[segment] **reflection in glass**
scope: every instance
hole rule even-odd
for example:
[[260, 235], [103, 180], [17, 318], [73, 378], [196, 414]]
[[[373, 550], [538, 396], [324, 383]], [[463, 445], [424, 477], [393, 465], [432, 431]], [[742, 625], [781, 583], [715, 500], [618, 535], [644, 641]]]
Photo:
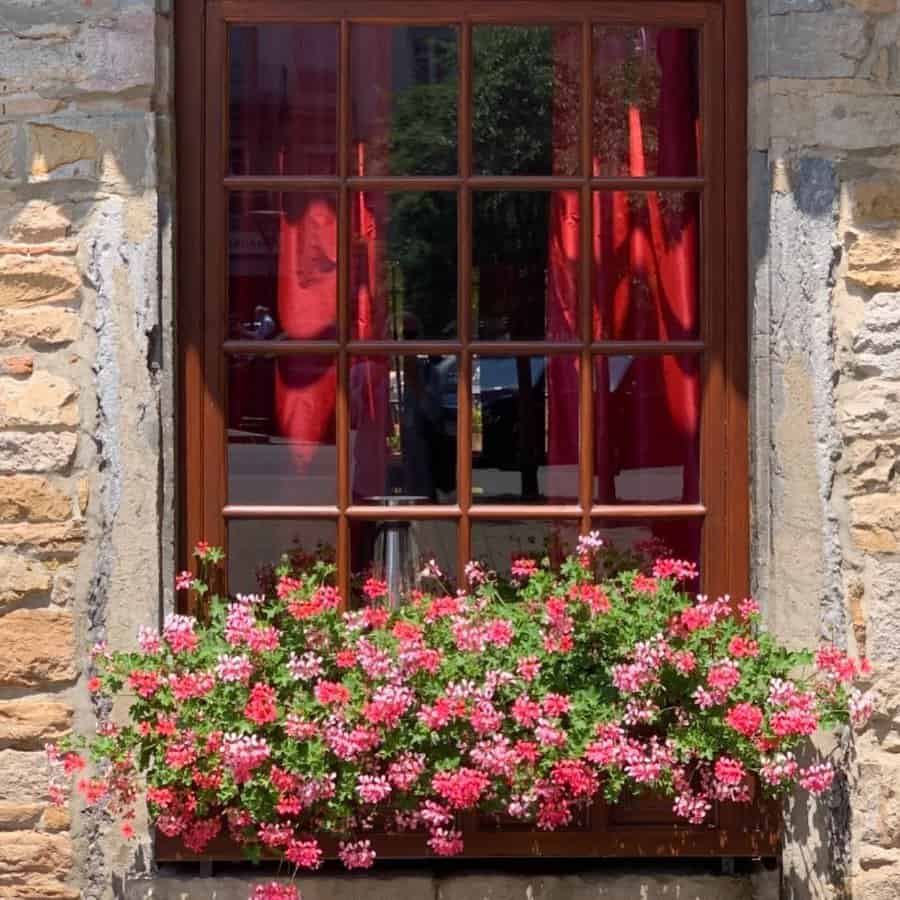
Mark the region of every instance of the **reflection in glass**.
[[689, 176], [697, 174], [700, 136], [698, 76], [699, 34], [693, 29], [596, 25], [593, 29], [594, 100], [592, 113], [593, 175], [624, 176]]
[[576, 503], [578, 494], [578, 359], [574, 356], [509, 356], [499, 357], [477, 356], [473, 358], [472, 465], [473, 503]]
[[524, 520], [477, 520], [472, 523], [472, 559], [482, 563], [502, 576], [509, 577], [511, 564], [517, 558], [526, 557], [538, 560], [547, 555], [553, 565], [558, 565], [575, 547], [579, 532], [578, 522], [565, 520], [560, 521]]
[[276, 24], [272, 25], [230, 25], [229, 31], [229, 171], [233, 174], [336, 175], [337, 141], [337, 102], [338, 26], [325, 24]]
[[614, 192], [593, 193], [593, 280], [595, 336], [600, 339], [679, 340], [696, 338], [699, 333], [699, 236], [700, 206], [698, 194], [678, 192]]
[[595, 445], [595, 497], [598, 503], [697, 503], [699, 495], [700, 358], [694, 355], [616, 356], [596, 358], [594, 363]]
[[[386, 508], [385, 519], [377, 521], [352, 521], [350, 531], [353, 580], [357, 595], [366, 578], [374, 577], [387, 583], [390, 603], [408, 599], [410, 591], [415, 589], [453, 592], [457, 582], [457, 527], [455, 521], [441, 520], [427, 520], [415, 521], [388, 518], [391, 514]], [[437, 581], [423, 572], [431, 559], [436, 562], [442, 575]], [[397, 515], [402, 515], [402, 508], [397, 506]]]
[[486, 340], [576, 340], [578, 335], [578, 300], [580, 241], [580, 205], [578, 191], [476, 192], [473, 198], [473, 318], [476, 338]]
[[578, 26], [485, 26], [473, 28], [473, 166], [476, 174], [511, 175], [571, 175], [579, 172], [579, 129], [581, 36]]
[[351, 193], [352, 253], [350, 272], [351, 334], [355, 340], [380, 340], [453, 339], [456, 335], [457, 291], [457, 198], [454, 192], [399, 192], [368, 191]]
[[337, 254], [337, 196], [332, 193], [235, 192], [230, 195], [229, 216], [229, 337], [243, 340], [275, 340], [279, 339], [336, 340]]
[[233, 355], [228, 357], [228, 499], [231, 504], [296, 505], [333, 505], [337, 502], [335, 427], [336, 368], [334, 357], [313, 355], [270, 357]]
[[[599, 558], [603, 561], [606, 572], [612, 574], [618, 571], [637, 568], [649, 573], [655, 560], [660, 557], [682, 559], [699, 565], [703, 522], [701, 518], [673, 518], [669, 519], [597, 519], [592, 522], [592, 528], [598, 531], [605, 544]], [[696, 583], [687, 587], [696, 588]]]
[[351, 145], [349, 149], [352, 175], [452, 175], [457, 173], [458, 33], [455, 27], [352, 25], [351, 30]]
[[354, 462], [351, 479], [354, 502], [368, 504], [419, 504], [456, 502], [457, 360], [455, 356], [392, 356], [352, 357], [350, 365], [351, 408], [351, 451]]
[[303, 568], [312, 559], [334, 560], [337, 541], [336, 523], [328, 520], [255, 520], [233, 519], [228, 522], [228, 589], [230, 594], [256, 592], [262, 590], [275, 591], [274, 568], [287, 553], [297, 568]]

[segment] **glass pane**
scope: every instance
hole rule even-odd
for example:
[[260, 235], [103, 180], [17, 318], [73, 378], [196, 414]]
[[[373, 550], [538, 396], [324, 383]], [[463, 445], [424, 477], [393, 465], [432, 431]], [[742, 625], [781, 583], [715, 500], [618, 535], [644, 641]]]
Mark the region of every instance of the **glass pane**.
[[328, 520], [244, 520], [229, 520], [228, 527], [228, 589], [230, 593], [250, 593], [262, 590], [274, 591], [273, 570], [284, 554], [289, 554], [297, 567], [302, 567], [305, 559], [310, 557], [334, 560], [337, 541], [336, 523]]
[[234, 192], [230, 195], [229, 219], [229, 337], [236, 339], [249, 340], [276, 339], [336, 340], [337, 254], [337, 197], [331, 193]]
[[284, 357], [228, 356], [228, 500], [233, 504], [292, 505], [333, 505], [337, 503], [335, 425], [336, 367], [334, 357], [309, 355]]
[[[388, 519], [379, 521], [352, 521], [350, 527], [352, 578], [354, 600], [357, 604], [366, 600], [362, 588], [366, 580], [371, 577], [385, 583], [390, 601], [394, 603], [408, 599], [410, 591], [415, 589], [453, 593], [457, 583], [457, 526], [455, 521], [442, 520], [405, 521]], [[440, 577], [428, 565], [431, 560], [435, 561]]]
[[697, 174], [700, 136], [698, 76], [699, 45], [698, 31], [683, 28], [614, 26], [593, 27], [593, 108], [592, 112], [593, 174], [616, 176], [688, 176]]
[[351, 31], [351, 133], [350, 160], [353, 175], [452, 175], [457, 173], [458, 31], [453, 27], [354, 25]]
[[594, 360], [595, 446], [594, 477], [596, 500], [601, 503], [699, 503], [699, 458], [701, 366], [699, 357], [694, 355], [672, 356], [600, 356]]
[[699, 332], [699, 283], [700, 206], [699, 194], [678, 192], [613, 192], [593, 193], [593, 296], [595, 337], [602, 339], [680, 340], [697, 338]]
[[578, 358], [571, 355], [542, 357], [538, 356], [473, 357], [472, 486], [474, 503], [576, 503], [578, 495], [578, 450], [579, 446], [578, 395]]
[[579, 172], [579, 132], [581, 36], [579, 26], [476, 26], [473, 30], [473, 164], [475, 174], [514, 175], [571, 175]]
[[230, 93], [229, 98], [229, 170], [232, 174], [331, 175], [336, 173], [337, 144], [338, 60], [338, 26], [327, 24], [229, 26]]
[[351, 409], [351, 481], [354, 503], [382, 505], [400, 505], [456, 502], [457, 358], [453, 356], [393, 356], [352, 357], [350, 365]]
[[524, 520], [477, 520], [472, 523], [472, 559], [480, 562], [504, 577], [509, 577], [511, 564], [516, 559], [523, 557], [533, 558], [537, 561], [546, 556], [557, 566], [566, 555], [574, 549], [579, 533], [578, 522], [565, 520], [560, 521]]
[[577, 191], [525, 192], [475, 192], [473, 199], [473, 317], [475, 336], [481, 340], [575, 340], [578, 336], [578, 301], [580, 246], [580, 199]]
[[[639, 568], [648, 573], [652, 570], [653, 562], [659, 557], [682, 559], [699, 565], [703, 521], [699, 518], [673, 518], [669, 519], [597, 519], [592, 522], [592, 528], [598, 531], [605, 545], [598, 557], [602, 562], [603, 569], [610, 574], [626, 569]], [[696, 590], [697, 581], [693, 581], [687, 586]]]
[[356, 340], [380, 340], [451, 339], [456, 336], [457, 300], [457, 198], [454, 192], [396, 192], [368, 191], [351, 193], [352, 249], [350, 283], [351, 305], [351, 335]]

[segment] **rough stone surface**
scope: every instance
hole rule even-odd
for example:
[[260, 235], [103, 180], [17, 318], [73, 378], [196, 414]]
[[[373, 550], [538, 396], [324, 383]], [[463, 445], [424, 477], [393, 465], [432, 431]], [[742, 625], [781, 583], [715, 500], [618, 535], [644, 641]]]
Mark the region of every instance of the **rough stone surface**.
[[50, 347], [70, 343], [78, 338], [81, 329], [79, 317], [74, 313], [64, 309], [39, 307], [17, 311], [0, 310], [0, 345], [6, 346], [24, 344], [35, 347]]
[[25, 558], [21, 555], [5, 553], [0, 556], [0, 612], [8, 607], [30, 598], [46, 595], [51, 587], [50, 575], [42, 563]]
[[79, 419], [77, 400], [78, 392], [74, 385], [60, 377], [39, 371], [31, 378], [26, 380], [0, 379], [0, 428], [9, 429], [38, 426], [75, 426]]
[[770, 27], [769, 69], [771, 76], [811, 78], [820, 79], [853, 75], [860, 61], [865, 57], [868, 47], [865, 16], [852, 8], [817, 12], [792, 12], [772, 17]]
[[0, 748], [31, 749], [41, 749], [48, 741], [55, 741], [71, 730], [72, 712], [71, 706], [57, 701], [23, 699], [10, 701], [0, 701]]
[[39, 125], [33, 124], [28, 127], [29, 137], [30, 171], [33, 177], [41, 177], [49, 175], [64, 167], [66, 177], [83, 178], [93, 175], [98, 153], [98, 144], [96, 136], [88, 132], [72, 130], [49, 125]]
[[73, 619], [71, 612], [43, 610], [35, 611], [22, 609], [13, 611], [0, 618], [0, 685], [32, 687], [69, 682], [75, 677]]
[[57, 205], [41, 200], [33, 200], [26, 204], [15, 216], [7, 230], [10, 237], [15, 241], [35, 243], [43, 243], [66, 238], [71, 230], [71, 211], [67, 214]]
[[0, 751], [0, 803], [35, 803], [48, 801], [48, 774], [45, 751], [20, 751], [9, 749]]
[[0, 258], [0, 308], [19, 308], [41, 303], [75, 303], [80, 297], [81, 276], [74, 260], [67, 256], [12, 254], [2, 254]]
[[34, 522], [61, 521], [70, 517], [72, 513], [72, 500], [65, 492], [44, 477], [24, 475], [0, 476], [0, 522], [7, 522], [24, 520]]
[[0, 432], [0, 473], [33, 472], [46, 472], [65, 469], [72, 460], [77, 444], [77, 435], [73, 433], [35, 432], [10, 432]]
[[886, 232], [871, 232], [860, 235], [857, 241], [850, 246], [848, 280], [867, 288], [879, 290], [900, 290], [900, 230]]

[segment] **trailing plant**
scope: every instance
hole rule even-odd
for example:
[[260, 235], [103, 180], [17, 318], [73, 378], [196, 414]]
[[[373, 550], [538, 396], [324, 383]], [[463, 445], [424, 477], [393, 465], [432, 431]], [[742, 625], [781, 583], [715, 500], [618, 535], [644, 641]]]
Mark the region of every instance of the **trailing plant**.
[[[287, 557], [268, 580], [269, 593], [208, 598], [208, 577], [224, 553], [203, 543], [195, 549], [200, 574], [180, 573], [176, 586], [203, 599], [208, 614], [202, 623], [186, 615], [169, 615], [160, 634], [143, 627], [135, 652], [111, 652], [102, 644], [94, 648], [90, 689], [100, 698], [131, 698], [125, 722], [104, 718], [92, 738], [72, 738], [49, 750], [56, 776], [51, 788], [55, 801], [66, 802], [65, 776], [77, 773], [77, 788], [89, 802], [106, 804], [131, 836], [135, 805], [143, 793], [156, 828], [197, 852], [225, 833], [253, 859], [272, 851], [299, 868], [317, 868], [323, 858], [317, 835], [339, 835], [341, 859], [348, 868], [367, 868], [375, 855], [365, 835], [374, 828], [424, 831], [433, 854], [450, 857], [464, 848], [455, 817], [466, 809], [504, 815], [550, 830], [564, 827], [600, 794], [614, 802], [623, 791], [668, 794], [679, 817], [702, 823], [715, 802], [750, 803], [756, 784], [770, 796], [800, 788], [817, 793], [828, 789], [836, 772], [827, 758], [802, 766], [794, 753], [818, 729], [865, 721], [872, 703], [852, 682], [869, 669], [832, 645], [810, 652], [792, 651], [761, 630], [757, 603], [689, 594], [697, 569], [687, 562], [660, 558], [648, 569], [610, 573], [598, 536], [592, 533], [559, 565], [531, 558], [517, 558], [506, 581], [473, 562], [466, 568], [467, 591], [448, 592], [433, 561], [422, 574], [423, 590], [394, 599], [376, 577], [364, 581], [362, 607], [343, 612], [332, 562], [307, 558], [299, 570]], [[257, 900], [295, 897], [294, 886], [273, 884], [256, 890]]]

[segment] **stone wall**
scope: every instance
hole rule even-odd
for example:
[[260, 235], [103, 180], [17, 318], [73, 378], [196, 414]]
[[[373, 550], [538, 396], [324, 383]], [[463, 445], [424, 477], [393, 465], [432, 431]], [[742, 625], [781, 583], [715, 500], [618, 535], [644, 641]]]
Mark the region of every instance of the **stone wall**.
[[[95, 711], [86, 688], [88, 648], [101, 636], [118, 648], [131, 643], [138, 623], [156, 624], [168, 603], [173, 561], [173, 294], [171, 276], [170, 12], [166, 0], [0, 0], [0, 900], [68, 900], [72, 897], [240, 897], [244, 882], [160, 877], [150, 872], [148, 838], [126, 846], [103, 817], [48, 806], [41, 746], [73, 727], [90, 728]], [[895, 0], [750, 0], [750, 118], [754, 576], [772, 628], [804, 644], [824, 635], [869, 654], [878, 671], [878, 717], [870, 734], [836, 749], [857, 761], [859, 775], [817, 806], [798, 803], [791, 809], [782, 894], [790, 898], [852, 896], [861, 900], [900, 899], [900, 601], [900, 44], [900, 15]], [[423, 897], [668, 897], [773, 896], [771, 880], [715, 879], [673, 870], [651, 875], [589, 873], [544, 880], [495, 875], [437, 879], [427, 874], [377, 881], [376, 897], [419, 891]], [[357, 896], [357, 881], [318, 879], [310, 896]]]
[[169, 16], [149, 0], [0, 0], [0, 898], [47, 900], [108, 896], [112, 883], [134, 864], [103, 820], [55, 809], [48, 804], [42, 746], [73, 727], [89, 728], [94, 719], [86, 682], [88, 648], [101, 635], [120, 646], [132, 639], [137, 622], [158, 623], [162, 601], [161, 560], [172, 561], [167, 513], [172, 501], [163, 486], [171, 455], [171, 333], [168, 76]]
[[799, 803], [792, 811], [784, 863], [786, 897], [852, 896], [861, 900], [900, 898], [900, 799], [896, 794], [900, 771], [900, 699], [897, 665], [900, 659], [900, 403], [900, 13], [894, 0], [750, 0], [751, 87], [750, 104], [751, 294], [753, 298], [754, 572], [772, 627], [783, 636], [806, 643], [822, 636], [869, 655], [876, 668], [879, 702], [875, 727], [854, 745], [848, 741], [836, 751], [857, 763], [857, 776], [818, 807]]

